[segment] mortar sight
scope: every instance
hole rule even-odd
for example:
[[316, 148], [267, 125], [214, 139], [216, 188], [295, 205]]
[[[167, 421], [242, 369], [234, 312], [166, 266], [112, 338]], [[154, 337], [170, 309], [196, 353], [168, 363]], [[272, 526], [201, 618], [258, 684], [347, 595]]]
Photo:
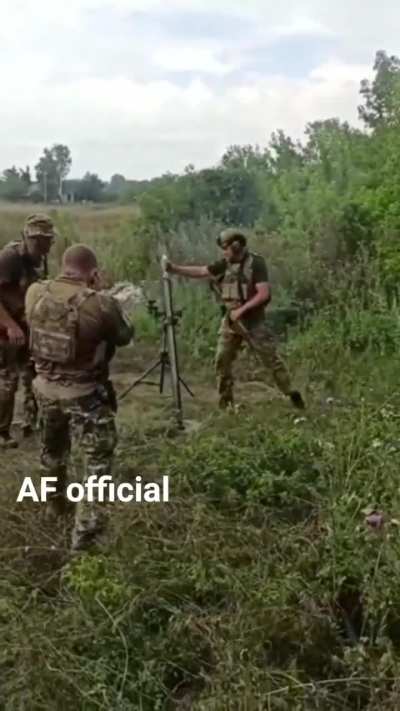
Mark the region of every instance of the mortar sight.
[[158, 305], [156, 300], [150, 298], [147, 302], [147, 309], [148, 313], [156, 319], [158, 320], [163, 314]]
[[[156, 300], [150, 298], [147, 302], [147, 310], [150, 315], [157, 320], [164, 319], [166, 315], [165, 311], [161, 309]], [[174, 310], [172, 315], [173, 317], [173, 321], [174, 325], [177, 325], [183, 314], [183, 309]]]

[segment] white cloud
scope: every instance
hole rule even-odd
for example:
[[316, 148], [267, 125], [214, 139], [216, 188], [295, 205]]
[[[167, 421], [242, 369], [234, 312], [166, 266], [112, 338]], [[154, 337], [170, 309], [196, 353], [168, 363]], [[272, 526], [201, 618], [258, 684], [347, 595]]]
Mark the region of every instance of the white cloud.
[[[194, 162], [199, 167], [215, 162], [229, 144], [238, 142], [266, 144], [269, 134], [278, 127], [299, 138], [307, 121], [339, 115], [342, 119], [353, 120], [356, 114], [358, 79], [361, 68], [332, 63], [316, 70], [309, 77], [299, 80], [271, 77], [252, 86], [242, 85], [226, 88], [222, 91], [212, 90], [203, 82], [197, 80], [184, 87], [178, 87], [169, 81], [141, 83], [125, 79], [88, 79], [70, 83], [66, 86], [54, 88], [50, 94], [42, 87], [25, 94], [18, 111], [8, 104], [3, 122], [12, 123], [15, 136], [29, 136], [29, 148], [21, 147], [26, 153], [25, 160], [8, 150], [8, 162], [32, 160], [44, 144], [60, 140], [71, 146], [74, 157], [74, 174], [81, 174], [87, 169], [95, 170], [106, 176], [115, 170], [135, 178], [150, 176], [168, 169], [181, 171], [187, 163]], [[0, 143], [0, 156], [4, 165], [4, 146]], [[0, 94], [2, 106], [7, 98]]]
[[293, 15], [291, 19], [284, 24], [277, 24], [273, 29], [273, 35], [278, 38], [283, 37], [294, 37], [298, 36], [317, 37], [335, 37], [336, 35], [334, 31], [319, 21], [306, 16], [299, 16]]
[[153, 60], [156, 65], [162, 69], [169, 72], [185, 71], [190, 72], [199, 72], [220, 76], [227, 74], [235, 68], [234, 64], [222, 61], [216, 57], [216, 51], [209, 47], [197, 47], [182, 46], [178, 47], [168, 47], [156, 50], [153, 56]]
[[354, 84], [358, 87], [361, 78], [372, 78], [373, 72], [370, 65], [354, 64], [347, 64], [338, 60], [339, 61], [331, 61], [321, 65], [312, 70], [309, 77], [318, 81], [329, 83], [340, 83], [344, 84], [349, 83]]
[[[114, 171], [133, 177], [146, 177], [168, 170], [180, 170], [191, 161], [199, 167], [216, 162], [224, 148], [233, 142], [266, 144], [271, 132], [279, 127], [299, 138], [307, 121], [335, 116], [356, 122], [359, 81], [370, 74], [374, 51], [383, 47], [395, 53], [400, 51], [397, 39], [400, 11], [397, 0], [384, 0], [378, 5], [369, 3], [361, 9], [356, 0], [322, 3], [318, 0], [287, 0], [285, 4], [269, 0], [218, 0], [218, 4], [207, 0], [101, 0], [70, 0], [64, 5], [52, 0], [0, 0], [0, 170], [11, 164], [35, 163], [43, 147], [59, 140], [70, 145], [74, 157], [73, 175], [79, 175], [89, 168], [107, 177]], [[279, 54], [279, 41], [290, 47], [290, 41], [304, 38], [304, 55], [292, 58], [293, 67], [307, 59], [314, 41], [327, 42], [325, 55], [316, 64], [290, 76], [276, 63], [275, 70], [248, 70], [246, 62], [252, 50], [265, 51], [269, 61]], [[196, 33], [196, 16], [177, 36], [163, 30], [163, 22], [175, 12], [193, 12], [216, 18], [209, 36]], [[243, 31], [231, 37], [228, 29], [224, 32], [223, 14], [242, 23]], [[131, 12], [147, 13], [149, 21], [144, 35], [131, 19]]]

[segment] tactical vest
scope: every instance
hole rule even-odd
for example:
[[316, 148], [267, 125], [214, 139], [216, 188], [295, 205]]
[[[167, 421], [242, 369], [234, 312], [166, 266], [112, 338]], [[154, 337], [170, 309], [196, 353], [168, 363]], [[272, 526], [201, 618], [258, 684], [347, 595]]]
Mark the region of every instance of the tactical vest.
[[34, 359], [39, 359], [58, 364], [67, 365], [74, 363], [77, 353], [79, 329], [79, 309], [89, 296], [96, 293], [93, 289], [86, 288], [75, 294], [67, 300], [63, 299], [58, 299], [50, 292], [51, 282], [47, 282], [43, 293], [34, 307], [31, 315], [30, 348]]
[[259, 256], [254, 253], [248, 252], [240, 263], [228, 263], [224, 274], [219, 281], [219, 290], [221, 298], [225, 305], [230, 308], [244, 304], [247, 300], [253, 296], [251, 289], [253, 285], [253, 267], [254, 257]]

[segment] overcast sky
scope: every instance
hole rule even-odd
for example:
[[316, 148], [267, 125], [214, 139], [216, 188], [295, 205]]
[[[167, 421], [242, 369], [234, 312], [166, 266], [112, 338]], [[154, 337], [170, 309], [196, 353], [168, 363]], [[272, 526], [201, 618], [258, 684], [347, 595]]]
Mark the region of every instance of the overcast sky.
[[107, 179], [116, 171], [130, 178], [152, 177], [167, 171], [180, 172], [189, 162], [199, 168], [216, 163], [226, 147], [233, 143], [266, 145], [272, 131], [279, 128], [301, 139], [306, 121], [337, 116], [356, 124], [360, 80], [371, 75], [375, 52], [380, 49], [399, 54], [400, 0], [285, 0], [66, 0], [0, 0], [0, 170], [13, 165], [35, 164], [44, 146], [59, 142], [69, 145], [73, 159], [71, 177], [80, 177], [88, 169]]

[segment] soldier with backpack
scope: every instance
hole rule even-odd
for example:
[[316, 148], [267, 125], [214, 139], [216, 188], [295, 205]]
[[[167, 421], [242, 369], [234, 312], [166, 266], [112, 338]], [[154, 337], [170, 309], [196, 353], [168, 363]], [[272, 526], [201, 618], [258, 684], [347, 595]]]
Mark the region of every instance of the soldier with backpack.
[[218, 293], [224, 306], [224, 314], [220, 328], [216, 356], [216, 371], [218, 382], [219, 404], [222, 409], [234, 404], [233, 389], [234, 383], [232, 366], [244, 342], [248, 343], [268, 371], [271, 371], [276, 384], [283, 394], [289, 397], [294, 406], [303, 410], [305, 406], [301, 394], [292, 388], [289, 373], [281, 357], [277, 352], [273, 337], [265, 322], [265, 309], [271, 298], [267, 267], [262, 256], [249, 251], [245, 234], [241, 230], [229, 229], [223, 231], [216, 241], [223, 252], [223, 258], [207, 266], [189, 266], [170, 263], [168, 268], [170, 272], [186, 277], [210, 280], [213, 287]]
[[32, 389], [34, 373], [28, 350], [28, 331], [25, 316], [25, 295], [28, 287], [42, 276], [50, 249], [56, 235], [52, 220], [46, 214], [31, 214], [25, 222], [20, 240], [6, 245], [0, 252], [0, 449], [16, 448], [19, 444], [10, 434], [14, 411], [15, 397], [20, 378], [23, 386], [23, 431], [25, 437], [31, 434], [36, 422], [36, 404]]
[[[115, 421], [115, 406], [109, 379], [109, 363], [117, 347], [128, 345], [134, 334], [133, 326], [126, 320], [117, 301], [107, 294], [99, 293], [102, 287], [95, 253], [87, 246], [78, 244], [68, 248], [63, 257], [61, 274], [53, 280], [33, 284], [26, 294], [26, 311], [30, 332], [30, 347], [37, 375], [33, 383], [39, 409], [39, 420], [41, 432], [41, 462], [43, 475], [57, 478], [57, 491], [48, 501], [47, 513], [53, 518], [66, 512], [67, 465], [72, 445], [79, 449], [84, 459], [84, 467], [79, 473], [79, 483], [84, 484], [90, 476], [100, 477], [111, 473], [113, 455], [117, 440]], [[77, 505], [72, 540], [72, 551], [79, 552], [99, 541], [106, 524], [105, 506], [98, 502], [84, 501]]]

